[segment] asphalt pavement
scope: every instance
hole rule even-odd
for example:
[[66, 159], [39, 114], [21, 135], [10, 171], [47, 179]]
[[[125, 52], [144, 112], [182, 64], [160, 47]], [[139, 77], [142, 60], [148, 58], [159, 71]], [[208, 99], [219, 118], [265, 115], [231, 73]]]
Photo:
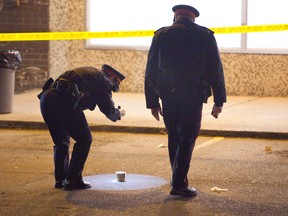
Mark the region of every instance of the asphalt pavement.
[[[236, 137], [268, 138], [283, 139], [288, 139], [288, 97], [282, 97], [228, 96], [227, 103], [224, 104], [224, 108], [218, 119], [213, 118], [210, 113], [213, 105], [213, 97], [210, 97], [208, 103], [204, 104], [201, 131], [201, 135]], [[107, 131], [124, 132], [147, 133], [161, 133], [165, 131], [164, 127], [163, 118], [159, 121], [155, 120], [151, 114], [149, 109], [145, 108], [145, 97], [143, 93], [120, 93], [113, 93], [113, 99], [116, 106], [120, 106], [126, 111], [126, 115], [119, 121], [115, 123], [106, 118], [97, 107], [94, 111], [86, 110], [85, 113], [92, 131]], [[0, 114], [0, 128], [40, 129], [46, 128], [40, 112], [39, 101], [36, 95], [42, 90], [38, 89], [33, 89], [14, 95], [12, 112], [7, 114]]]
[[[7, 216], [99, 216], [225, 216], [287, 216], [288, 208], [288, 190], [287, 185], [288, 155], [287, 140], [255, 139], [200, 136], [197, 140], [188, 175], [190, 187], [195, 187], [198, 192], [197, 197], [189, 198], [169, 195], [170, 189], [171, 170], [169, 161], [166, 135], [104, 132], [92, 132], [93, 140], [83, 173], [84, 180], [90, 181], [92, 187], [86, 190], [66, 191], [54, 189], [53, 160], [53, 143], [47, 130], [6, 130], [2, 129], [0, 135], [0, 216]], [[116, 171], [126, 171], [125, 182], [117, 182]], [[163, 143], [164, 147], [158, 148], [159, 144]], [[266, 151], [267, 147], [271, 147], [270, 151]], [[223, 189], [217, 192], [215, 188]]]
[[[0, 204], [0, 215], [10, 216], [19, 215], [65, 215], [113, 215], [117, 216], [138, 215], [168, 216], [173, 215], [201, 215], [205, 216], [224, 215], [281, 215], [287, 216], [287, 163], [288, 153], [287, 149], [288, 127], [288, 98], [258, 97], [228, 97], [228, 101], [218, 119], [214, 119], [210, 114], [213, 104], [212, 98], [204, 105], [202, 126], [201, 133], [210, 136], [199, 136], [194, 150], [192, 163], [189, 172], [189, 185], [198, 189], [198, 196], [192, 199], [169, 195], [171, 173], [167, 148], [167, 136], [155, 135], [164, 132], [163, 120], [157, 122], [145, 107], [145, 96], [140, 93], [117, 93], [113, 96], [116, 106], [119, 105], [126, 110], [126, 115], [122, 120], [115, 123], [110, 121], [97, 109], [93, 111], [84, 111], [93, 132], [93, 144], [84, 171], [84, 179], [91, 182], [92, 188], [87, 190], [73, 191], [54, 190], [53, 159], [53, 144], [41, 115], [37, 95], [41, 89], [35, 89], [14, 95], [14, 103], [12, 112], [8, 114], [0, 114], [0, 128], [39, 129], [45, 130], [1, 130], [0, 137]], [[123, 171], [127, 172], [126, 182], [120, 183], [116, 181], [115, 171]], [[222, 188], [226, 192], [216, 192], [211, 189], [217, 187]], [[246, 137], [254, 137], [266, 139], [246, 139]], [[245, 139], [234, 138], [241, 136]]]

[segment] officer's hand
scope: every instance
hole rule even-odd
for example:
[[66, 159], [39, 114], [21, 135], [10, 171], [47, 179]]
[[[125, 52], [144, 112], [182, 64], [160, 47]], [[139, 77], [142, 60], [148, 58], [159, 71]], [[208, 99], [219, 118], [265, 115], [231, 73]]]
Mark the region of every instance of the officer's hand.
[[117, 109], [113, 109], [115, 110], [111, 113], [105, 116], [107, 117], [107, 118], [114, 122], [118, 121], [116, 120], [121, 120], [121, 116], [122, 118], [125, 114], [125, 110], [121, 109], [120, 105]]
[[120, 117], [126, 116], [125, 115], [126, 113], [124, 109], [119, 110], [120, 112]]
[[214, 105], [212, 109], [211, 115], [215, 118], [218, 118], [218, 116], [222, 111], [222, 107], [221, 106], [217, 107], [214, 103]]
[[162, 117], [163, 116], [163, 112], [161, 107], [157, 107], [159, 108], [153, 108], [151, 109], [151, 113], [154, 117], [155, 119], [159, 121], [160, 120], [159, 115], [159, 113]]

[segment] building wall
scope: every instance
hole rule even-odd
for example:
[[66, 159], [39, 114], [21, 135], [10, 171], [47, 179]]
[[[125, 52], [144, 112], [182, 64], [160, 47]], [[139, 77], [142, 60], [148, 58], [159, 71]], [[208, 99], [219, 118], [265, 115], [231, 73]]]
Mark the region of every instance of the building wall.
[[[45, 32], [49, 31], [49, 0], [2, 0], [0, 7], [0, 33], [12, 33], [35, 32]], [[18, 50], [23, 61], [16, 71], [15, 76], [15, 90], [20, 92], [26, 89], [41, 87], [43, 85], [43, 81], [47, 78], [48, 74], [49, 56], [48, 58], [49, 41], [21, 41], [17, 42], [0, 42], [0, 50]]]
[[[23, 90], [42, 86], [43, 82], [50, 76], [55, 78], [64, 71], [76, 67], [89, 65], [101, 68], [101, 64], [110, 64], [117, 69], [125, 74], [127, 78], [121, 85], [121, 92], [143, 92], [144, 75], [147, 59], [147, 51], [123, 50], [99, 50], [86, 48], [84, 40], [65, 40], [60, 41], [1, 42], [0, 43], [0, 50], [10, 49], [14, 49], [19, 51], [23, 60], [21, 65], [16, 72], [16, 90]], [[86, 31], [85, 0], [3, 0], [5, 4], [3, 9], [0, 12], [0, 32], [4, 33], [13, 32], [44, 32], [49, 31], [53, 32]], [[228, 95], [245, 96], [279, 96], [286, 97], [288, 94], [287, 79], [288, 81], [288, 55], [252, 54], [241, 54], [221, 53], [225, 75], [227, 91]]]
[[[288, 89], [287, 85], [288, 75], [288, 55], [242, 54], [237, 54], [221, 53], [225, 74], [227, 91], [228, 95], [241, 96], [288, 96]], [[57, 76], [61, 72], [69, 68], [87, 65], [92, 65], [100, 68], [103, 63], [110, 64], [125, 74], [127, 78], [121, 85], [121, 91], [128, 92], [143, 92], [143, 86], [145, 69], [147, 60], [147, 51], [119, 50], [107, 50], [85, 49], [85, 40], [76, 40], [74, 41], [52, 41], [50, 44], [50, 67], [52, 76]], [[86, 31], [85, 20], [85, 2], [77, 0], [50, 0], [50, 31]]]
[[226, 83], [228, 95], [243, 96], [279, 96], [284, 97], [288, 96], [288, 88], [287, 84], [288, 78], [288, 55], [248, 54], [222, 54], [222, 59], [225, 72]]

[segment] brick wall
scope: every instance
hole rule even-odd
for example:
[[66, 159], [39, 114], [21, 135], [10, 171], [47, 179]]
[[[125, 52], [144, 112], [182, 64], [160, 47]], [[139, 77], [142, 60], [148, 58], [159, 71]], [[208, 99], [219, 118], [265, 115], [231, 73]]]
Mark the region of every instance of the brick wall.
[[[49, 31], [49, 0], [0, 0], [0, 33], [40, 32], [45, 32]], [[15, 78], [15, 91], [20, 92], [27, 89], [42, 87], [43, 83], [46, 79], [48, 75], [49, 57], [48, 59], [49, 41], [21, 41], [17, 42], [0, 42], [0, 50], [18, 50], [23, 61], [16, 71]]]

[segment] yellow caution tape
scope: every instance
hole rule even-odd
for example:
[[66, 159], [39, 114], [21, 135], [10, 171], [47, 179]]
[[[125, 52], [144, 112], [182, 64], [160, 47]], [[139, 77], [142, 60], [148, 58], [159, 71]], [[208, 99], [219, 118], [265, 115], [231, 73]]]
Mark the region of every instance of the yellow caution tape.
[[281, 31], [287, 31], [288, 29], [288, 24], [279, 24], [275, 25], [267, 25], [249, 26], [241, 26], [229, 27], [211, 28], [215, 33], [223, 34], [228, 33], [245, 33], [258, 32], [262, 32]]
[[100, 38], [110, 38], [139, 37], [152, 36], [154, 33], [154, 31], [124, 31], [120, 32], [59, 32], [31, 33], [12, 33], [0, 34], [0, 41], [23, 41], [54, 40], [79, 40], [83, 39]]
[[[78, 40], [96, 38], [113, 38], [136, 37], [149, 37], [154, 35], [154, 30], [144, 30], [142, 31], [134, 31], [100, 32], [48, 32], [26, 33], [6, 33], [0, 34], [0, 41], [30, 41], [51, 40]], [[222, 27], [218, 28], [211, 28], [216, 34], [239, 33], [261, 32], [278, 31], [288, 31], [288, 24], [278, 24], [276, 25], [270, 25], [248, 26]]]

